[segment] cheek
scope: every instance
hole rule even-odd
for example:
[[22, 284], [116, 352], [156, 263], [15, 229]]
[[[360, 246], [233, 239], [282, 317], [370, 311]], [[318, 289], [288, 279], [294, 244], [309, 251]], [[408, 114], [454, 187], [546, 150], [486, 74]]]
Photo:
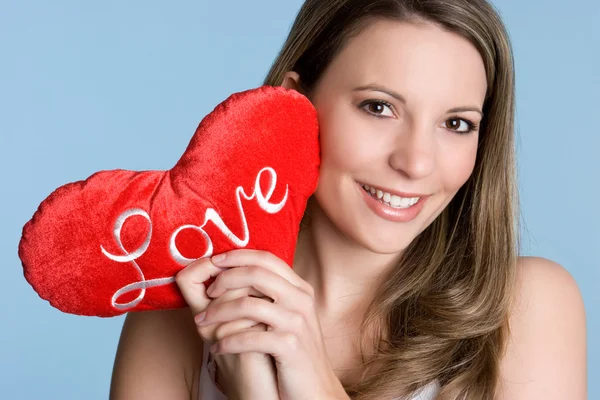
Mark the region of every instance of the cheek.
[[373, 140], [372, 126], [366, 124], [352, 110], [342, 109], [337, 110], [333, 109], [325, 113], [326, 118], [320, 119], [322, 168], [326, 170], [336, 170], [349, 173], [362, 171], [374, 163], [378, 156], [382, 145]]
[[458, 191], [469, 178], [473, 171], [475, 163], [477, 150], [477, 136], [473, 135], [469, 140], [455, 145], [443, 152], [441, 157], [439, 169], [444, 188], [448, 191], [453, 192]]

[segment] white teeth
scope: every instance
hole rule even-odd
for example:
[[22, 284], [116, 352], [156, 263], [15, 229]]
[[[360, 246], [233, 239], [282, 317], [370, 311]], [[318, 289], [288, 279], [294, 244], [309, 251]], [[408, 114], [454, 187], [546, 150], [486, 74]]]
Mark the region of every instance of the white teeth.
[[403, 203], [403, 199], [400, 197], [395, 195], [391, 195], [391, 200], [389, 201], [391, 205], [397, 207], [402, 205], [404, 206], [406, 206], [401, 203]]
[[[402, 198], [398, 196], [393, 195], [390, 203], [392, 206], [405, 208], [403, 207], [408, 207], [417, 202], [412, 200], [415, 198]], [[418, 197], [417, 200], [418, 202]]]
[[407, 198], [403, 198], [380, 190], [365, 184], [361, 186], [373, 197], [376, 198], [385, 204], [389, 205], [396, 208], [407, 208], [417, 203], [420, 198], [419, 197]]

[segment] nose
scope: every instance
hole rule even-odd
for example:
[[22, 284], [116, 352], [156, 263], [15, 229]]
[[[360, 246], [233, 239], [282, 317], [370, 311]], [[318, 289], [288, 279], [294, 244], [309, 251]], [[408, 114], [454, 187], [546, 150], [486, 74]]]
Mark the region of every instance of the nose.
[[436, 162], [436, 150], [437, 144], [435, 138], [435, 130], [425, 123], [418, 125], [415, 124], [406, 129], [399, 131], [396, 137], [395, 145], [389, 157], [389, 165], [394, 169], [411, 179], [418, 179], [426, 177], [433, 173]]

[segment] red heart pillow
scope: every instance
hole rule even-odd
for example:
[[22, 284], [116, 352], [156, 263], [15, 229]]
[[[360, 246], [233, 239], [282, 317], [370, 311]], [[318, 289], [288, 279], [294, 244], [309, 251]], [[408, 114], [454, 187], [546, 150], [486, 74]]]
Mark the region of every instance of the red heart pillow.
[[237, 248], [268, 250], [291, 265], [299, 226], [308, 198], [317, 188], [319, 161], [318, 125], [316, 111], [308, 99], [298, 92], [280, 87], [263, 86], [257, 89], [233, 94], [202, 120], [182, 157], [171, 170], [138, 172], [122, 170], [101, 171], [82, 181], [70, 183], [58, 188], [42, 202], [30, 221], [25, 224], [19, 247], [25, 277], [39, 295], [53, 306], [67, 313], [108, 317], [130, 311], [178, 308], [186, 305], [174, 280], [176, 273], [193, 260]]

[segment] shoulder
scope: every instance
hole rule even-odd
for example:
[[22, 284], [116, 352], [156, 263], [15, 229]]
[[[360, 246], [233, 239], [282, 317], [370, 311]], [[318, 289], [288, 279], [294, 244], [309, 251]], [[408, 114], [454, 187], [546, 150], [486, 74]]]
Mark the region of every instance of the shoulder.
[[552, 399], [586, 399], [586, 345], [585, 312], [582, 297], [577, 284], [567, 270], [554, 261], [537, 257], [520, 257], [517, 264], [517, 275], [515, 296], [510, 318], [510, 334], [505, 355], [501, 361], [500, 398], [513, 400], [537, 398]]
[[519, 257], [517, 264], [517, 280], [514, 306], [513, 311], [517, 313], [524, 313], [532, 310], [532, 307], [540, 307], [547, 310], [546, 305], [552, 305], [571, 312], [578, 311], [583, 312], [583, 303], [581, 294], [575, 281], [568, 271], [562, 266], [554, 261], [539, 257]]
[[130, 400], [141, 399], [190, 398], [191, 393], [197, 393], [197, 384], [202, 353], [202, 341], [196, 330], [189, 307], [184, 309], [145, 311], [128, 313], [123, 326], [115, 359], [111, 383], [110, 400], [126, 399]]

